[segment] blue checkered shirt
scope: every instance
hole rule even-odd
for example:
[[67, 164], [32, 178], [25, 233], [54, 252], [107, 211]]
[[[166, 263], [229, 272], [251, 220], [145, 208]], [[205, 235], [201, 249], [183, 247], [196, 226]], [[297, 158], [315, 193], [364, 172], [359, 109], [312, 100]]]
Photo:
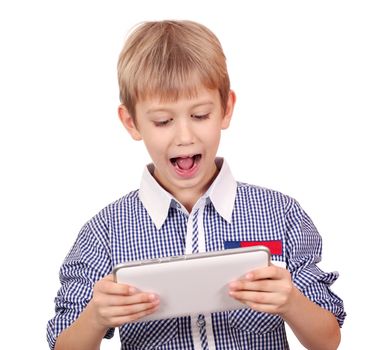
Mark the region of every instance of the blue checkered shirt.
[[[325, 273], [316, 265], [321, 259], [322, 240], [309, 217], [294, 199], [275, 191], [235, 181], [226, 162], [218, 158], [217, 162], [220, 172], [209, 189], [196, 204], [190, 213], [155, 181], [152, 175], [152, 165], [146, 167], [139, 190], [130, 193], [105, 208], [84, 225], [60, 270], [61, 287], [55, 299], [55, 316], [48, 322], [47, 331], [48, 343], [52, 349], [60, 332], [73, 323], [91, 299], [94, 283], [111, 272], [115, 265], [123, 262], [181, 255], [192, 252], [192, 240], [193, 222], [198, 222], [198, 251], [221, 250], [243, 242], [276, 242], [281, 249], [273, 250], [272, 260], [275, 264], [286, 267], [291, 273], [293, 282], [301, 292], [314, 302], [333, 313], [342, 326], [345, 316], [342, 300], [330, 290], [330, 286], [338, 277], [337, 272]], [[245, 349], [288, 349], [284, 322], [281, 317], [246, 308], [203, 315], [202, 323], [198, 315], [178, 318], [126, 324], [119, 328], [122, 349]], [[114, 330], [110, 329], [105, 338], [112, 337]]]

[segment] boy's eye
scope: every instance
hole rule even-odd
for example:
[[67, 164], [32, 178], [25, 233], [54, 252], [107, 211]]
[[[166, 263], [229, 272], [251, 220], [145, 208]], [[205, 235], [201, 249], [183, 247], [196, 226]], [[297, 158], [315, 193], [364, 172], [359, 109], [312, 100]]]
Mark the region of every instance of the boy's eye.
[[201, 114], [195, 115], [197, 114], [192, 114], [191, 117], [195, 119], [200, 120], [208, 119], [209, 117], [209, 113], [205, 114]]
[[173, 120], [171, 119], [166, 119], [168, 120], [158, 121], [154, 121], [154, 125], [158, 127], [168, 126], [167, 125]]

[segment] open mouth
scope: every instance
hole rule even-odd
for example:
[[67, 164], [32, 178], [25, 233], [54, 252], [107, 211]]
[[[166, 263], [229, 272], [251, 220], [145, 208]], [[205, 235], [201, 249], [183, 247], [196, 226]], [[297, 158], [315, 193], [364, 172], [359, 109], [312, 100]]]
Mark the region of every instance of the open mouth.
[[192, 169], [198, 163], [201, 158], [201, 154], [196, 154], [192, 156], [178, 157], [176, 157], [170, 158], [170, 162], [179, 170], [184, 171], [188, 171]]

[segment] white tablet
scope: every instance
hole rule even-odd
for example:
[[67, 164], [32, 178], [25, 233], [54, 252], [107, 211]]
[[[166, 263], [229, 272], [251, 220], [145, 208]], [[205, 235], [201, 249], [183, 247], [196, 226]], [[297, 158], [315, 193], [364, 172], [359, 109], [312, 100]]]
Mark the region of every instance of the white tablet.
[[141, 319], [141, 321], [169, 318], [197, 314], [202, 314], [247, 307], [229, 296], [228, 284], [232, 281], [244, 276], [248, 272], [256, 268], [269, 266], [270, 262], [270, 253], [268, 248], [261, 246], [254, 247], [233, 249], [156, 259], [152, 260], [136, 261], [117, 265], [113, 271], [115, 282], [129, 284], [142, 291], [155, 293], [159, 296], [160, 302], [159, 309], [153, 314]]

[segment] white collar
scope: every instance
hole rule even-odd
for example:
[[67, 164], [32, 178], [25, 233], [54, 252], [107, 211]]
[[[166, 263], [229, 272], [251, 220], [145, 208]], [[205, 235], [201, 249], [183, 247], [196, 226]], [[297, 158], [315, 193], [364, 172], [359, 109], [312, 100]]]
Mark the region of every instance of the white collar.
[[[154, 167], [152, 163], [145, 167], [142, 177], [139, 193], [139, 197], [156, 227], [160, 229], [166, 220], [170, 206], [178, 202], [171, 194], [161, 187], [152, 175]], [[220, 171], [216, 178], [202, 198], [209, 199], [213, 204], [218, 213], [228, 222], [231, 222], [233, 208], [236, 195], [237, 184], [231, 173], [230, 169], [226, 161], [222, 158], [216, 158], [215, 162]]]

